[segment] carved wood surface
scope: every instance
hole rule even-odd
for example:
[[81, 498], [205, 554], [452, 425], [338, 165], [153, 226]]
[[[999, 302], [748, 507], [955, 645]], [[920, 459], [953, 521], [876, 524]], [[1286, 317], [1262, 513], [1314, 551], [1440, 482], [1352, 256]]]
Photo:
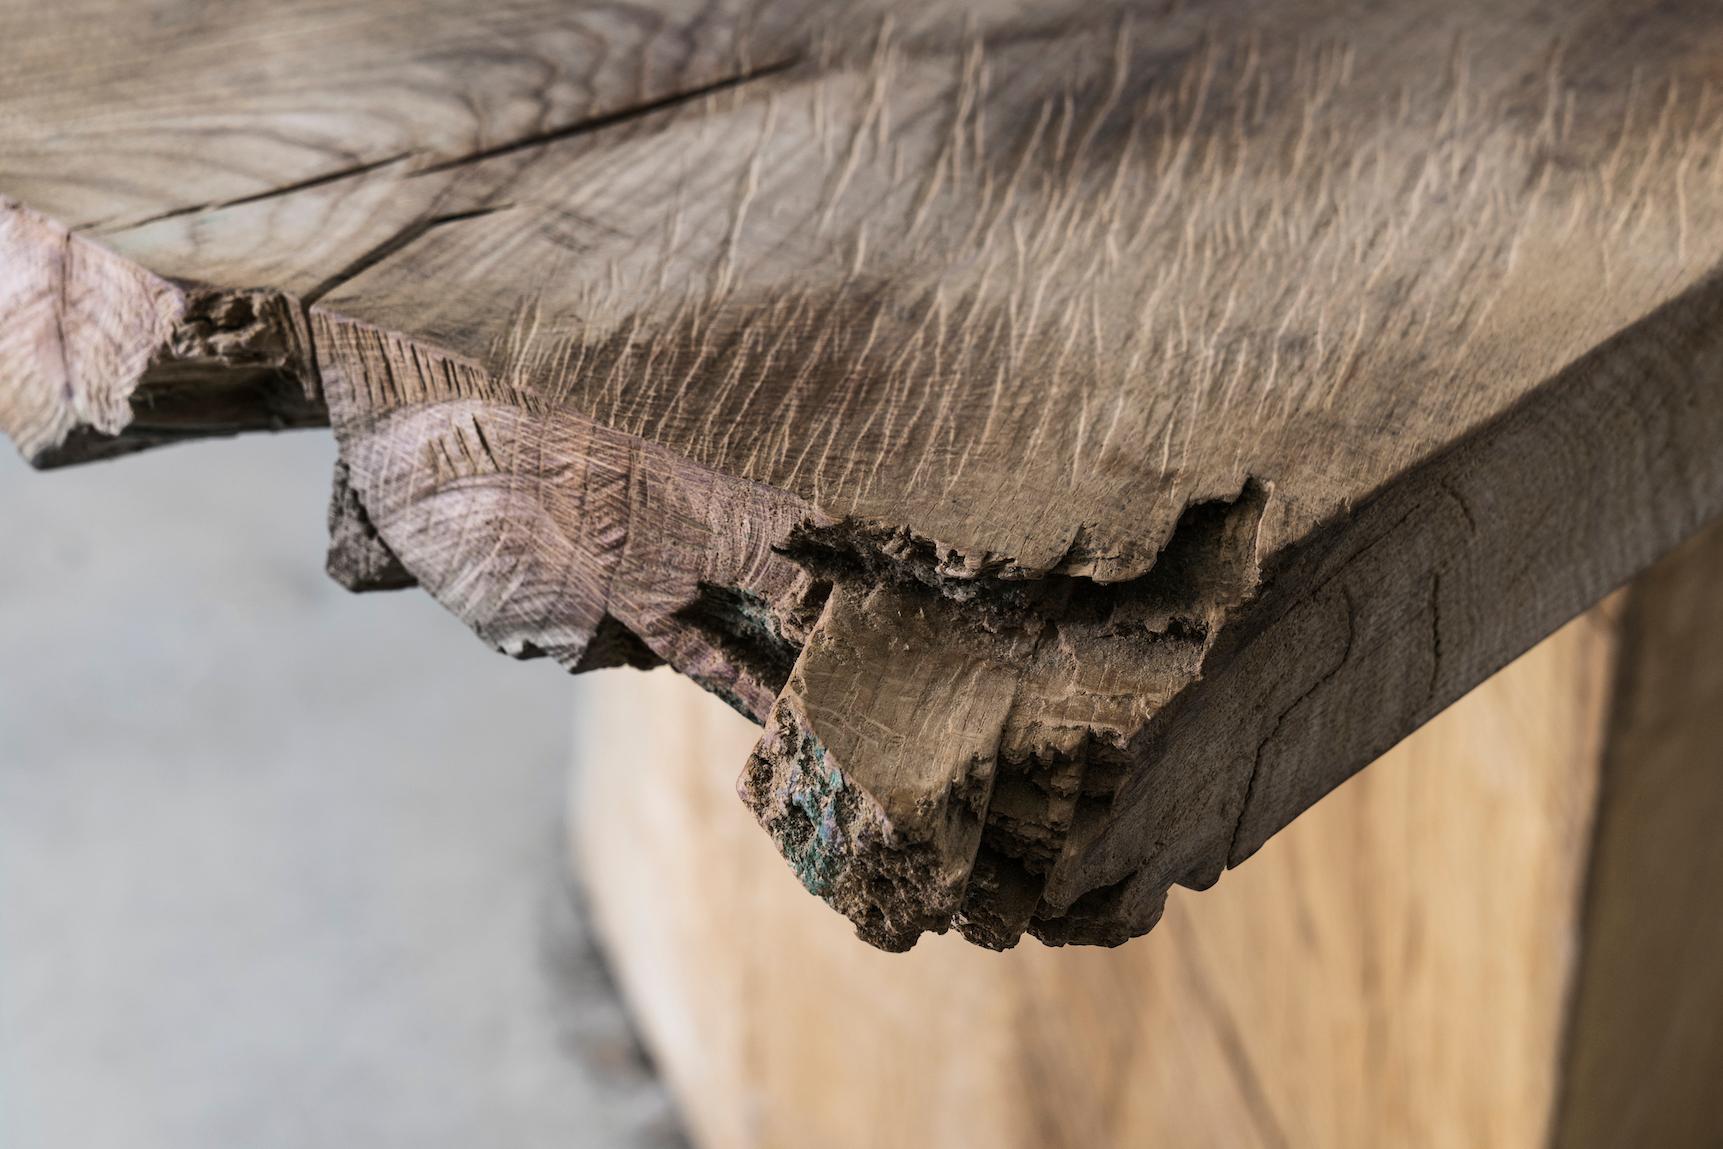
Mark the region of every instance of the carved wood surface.
[[805, 883], [888, 949], [954, 924], [975, 942], [1118, 942], [1153, 926], [1170, 885], [1208, 886], [1326, 791], [1723, 509], [1723, 111], [1711, 88], [1723, 58], [1723, 10], [1693, 1], [1162, 2], [659, 0], [648, 3], [24, 3], [6, 0], [0, 27], [0, 425], [35, 462], [66, 463], [200, 434], [330, 422], [341, 445], [331, 571], [354, 587], [420, 583], [498, 649], [578, 668], [667, 661], [766, 727], [742, 775], [742, 794]]

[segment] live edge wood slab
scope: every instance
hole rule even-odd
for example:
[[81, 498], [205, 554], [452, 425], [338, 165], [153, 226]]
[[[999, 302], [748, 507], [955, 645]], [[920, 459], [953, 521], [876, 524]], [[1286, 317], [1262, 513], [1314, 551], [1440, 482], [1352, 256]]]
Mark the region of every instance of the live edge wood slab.
[[650, 3], [6, 0], [0, 17], [0, 425], [37, 464], [71, 463], [198, 435], [329, 422], [340, 444], [330, 569], [355, 588], [419, 583], [500, 650], [583, 668], [669, 662], [766, 728], [741, 777], [741, 794], [805, 883], [886, 949], [954, 925], [973, 941], [1118, 943], [1153, 926], [1171, 884], [1206, 887], [1327, 791], [1723, 509], [1723, 7], [1695, 0], [1284, 2], [654, 0]]

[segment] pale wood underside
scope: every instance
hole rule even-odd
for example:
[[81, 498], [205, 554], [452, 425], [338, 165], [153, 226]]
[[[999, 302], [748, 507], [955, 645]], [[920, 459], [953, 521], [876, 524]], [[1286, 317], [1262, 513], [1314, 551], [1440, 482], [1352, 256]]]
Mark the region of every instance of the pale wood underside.
[[499, 649], [579, 668], [667, 661], [767, 728], [743, 775], [743, 794], [803, 880], [885, 947], [955, 924], [976, 942], [1119, 941], [1153, 925], [1170, 884], [1208, 885], [1324, 792], [1722, 509], [1723, 105], [1723, 12], [1700, 2], [1254, 2], [742, 3], [118, 3], [45, 7], [8, 0], [1, 8], [0, 247], [0, 425], [38, 462], [67, 462], [196, 434], [331, 421], [342, 449], [331, 570], [349, 586], [423, 585]]
[[[977, 1144], [1006, 1149], [1477, 1147], [1529, 1149], [1549, 1143], [1574, 957], [1615, 627], [1599, 612], [1564, 629], [1332, 795], [1202, 898], [1174, 896], [1154, 935], [1116, 950], [1045, 949], [1032, 943], [1003, 956], [937, 938], [898, 958], [867, 951], [805, 899], [729, 798], [720, 767], [754, 738], [750, 727], [672, 677], [599, 677], [582, 687], [573, 846], [629, 1003], [701, 1149], [878, 1149]], [[1629, 1074], [1624, 1093], [1648, 1085]]]

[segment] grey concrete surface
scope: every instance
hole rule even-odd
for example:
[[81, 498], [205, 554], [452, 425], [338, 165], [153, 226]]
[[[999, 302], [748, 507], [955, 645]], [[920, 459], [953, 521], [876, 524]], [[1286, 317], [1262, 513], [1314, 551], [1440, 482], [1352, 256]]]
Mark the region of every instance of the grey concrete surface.
[[624, 1025], [570, 905], [563, 875], [562, 813], [570, 708], [568, 681], [549, 663], [516, 664], [489, 652], [421, 592], [350, 597], [322, 575], [323, 520], [333, 448], [326, 433], [178, 447], [95, 467], [35, 475], [8, 452], [0, 460], [0, 1148], [9, 1149], [304, 1149], [309, 1146], [586, 1147], [674, 1144], [673, 1120], [658, 1087], [628, 1057]]

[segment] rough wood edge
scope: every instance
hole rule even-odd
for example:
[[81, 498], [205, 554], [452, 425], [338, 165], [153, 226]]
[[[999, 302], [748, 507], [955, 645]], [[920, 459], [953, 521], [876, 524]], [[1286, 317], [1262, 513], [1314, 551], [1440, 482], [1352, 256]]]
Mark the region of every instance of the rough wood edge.
[[1534, 390], [1515, 410], [1384, 490], [1264, 575], [1261, 596], [1238, 618], [1194, 686], [1161, 714], [1138, 750], [1144, 764], [1103, 812], [1078, 826], [1045, 895], [1074, 930], [1044, 934], [1049, 940], [1115, 941], [1153, 925], [1171, 883], [1203, 889], [1333, 787], [1372, 761], [1476, 684], [1680, 543], [1723, 509], [1723, 386], [1723, 280], [1713, 277]]
[[29, 463], [46, 468], [100, 459], [186, 439], [326, 424], [302, 308], [297, 301], [273, 290], [233, 291], [165, 280], [25, 206], [0, 197], [0, 379], [0, 431], [6, 432]]
[[[731, 701], [768, 728], [743, 779], [742, 792], [809, 888], [833, 901], [873, 944], [903, 949], [923, 931], [955, 925], [981, 944], [1008, 946], [1026, 929], [1048, 941], [1116, 944], [1152, 928], [1171, 884], [1205, 888], [1305, 808], [1498, 668], [1646, 566], [1723, 508], [1723, 467], [1712, 445], [1723, 440], [1723, 286], [1714, 278], [1623, 332], [1532, 392], [1519, 406], [1263, 566], [1254, 550], [1262, 521], [1279, 513], [1272, 486], [1249, 486], [1231, 503], [1194, 508], [1144, 585], [1102, 586], [1074, 576], [1028, 582], [977, 575], [897, 525], [833, 520], [777, 491], [765, 551], [666, 591], [663, 570], [626, 566], [627, 536], [671, 529], [678, 516], [627, 517], [621, 535], [570, 556], [607, 595], [574, 624], [562, 660], [576, 668], [604, 621], [630, 630], [657, 656], [705, 681], [734, 653], [688, 624], [696, 597], [713, 587], [727, 595], [734, 629], [746, 629], [750, 610], [795, 661], [783, 682], [762, 678]], [[535, 421], [555, 418], [473, 364], [316, 310], [323, 375], [352, 389], [345, 451], [376, 425], [460, 402], [498, 418], [522, 403]], [[584, 464], [612, 468], [605, 482], [646, 508], [752, 498], [754, 486], [675, 459], [643, 466], [650, 444], [618, 442]], [[964, 697], [957, 738], [947, 723], [879, 747], [848, 720], [884, 689], [910, 699]], [[1085, 632], [1074, 605], [1093, 595], [1142, 595], [1166, 642], [1152, 651], [1116, 652]], [[1084, 662], [1131, 662], [1164, 690], [1154, 705], [1121, 707], [1082, 691]], [[451, 559], [379, 522], [379, 533], [417, 576]], [[689, 545], [723, 552], [725, 524], [713, 519]], [[1028, 778], [1006, 804], [1006, 762]], [[444, 600], [486, 634], [473, 602]], [[509, 438], [490, 421], [485, 453]], [[1045, 700], [1057, 697], [1064, 708], [1050, 725]], [[788, 592], [812, 575], [816, 594]], [[1047, 652], [1075, 644], [1075, 662]]]
[[[1535, 391], [1517, 409], [1394, 484], [1264, 572], [1238, 611], [1225, 612], [1190, 684], [1132, 735], [1112, 793], [1086, 782], [1056, 862], [1044, 873], [1004, 866], [985, 852], [953, 918], [975, 941], [1008, 945], [1022, 927], [1048, 941], [1116, 944], [1153, 927], [1171, 884], [1206, 888], [1299, 813], [1475, 685], [1723, 511], [1723, 469], [1712, 446], [1723, 434], [1723, 344], [1717, 335], [1723, 294], [1715, 278], [1605, 344]], [[810, 762], [831, 761], [800, 704], [787, 711], [793, 736], [769, 727], [750, 772], [772, 784], [744, 786], [768, 823], [799, 810], [817, 829], [845, 808], [840, 796], [855, 780], [798, 788]], [[952, 880], [922, 881], [918, 910], [904, 913], [900, 876], [863, 898], [838, 898], [869, 940], [899, 948], [952, 905]], [[908, 871], [926, 842], [878, 835], [868, 870], [896, 876]], [[987, 807], [962, 793], [970, 775], [954, 770], [940, 795], [942, 805]], [[888, 672], [878, 658], [853, 668], [852, 682]], [[894, 912], [910, 928], [881, 932], [876, 919]], [[950, 871], [946, 866], [917, 864], [924, 875]], [[799, 873], [810, 863], [791, 850]]]
[[[1143, 587], [1068, 576], [1024, 582], [981, 569], [892, 523], [835, 522], [791, 498], [688, 464], [680, 465], [681, 485], [773, 504], [779, 526], [768, 547], [715, 580], [700, 570], [649, 626], [608, 600], [570, 632], [571, 669], [661, 657], [722, 690], [780, 735], [763, 740], [744, 790], [800, 870], [810, 869], [781, 828], [800, 812], [819, 836], [827, 809], [794, 784], [809, 745], [872, 815], [843, 826], [842, 858], [811, 860], [824, 885], [876, 945], [908, 946], [921, 931], [955, 924], [980, 943], [1009, 946], [1024, 929], [1051, 941], [1114, 944], [1151, 928], [1172, 883], [1202, 888], [1252, 853], [1268, 835], [1492, 671], [1673, 546], [1723, 505], [1723, 479], [1711, 445], [1723, 439], [1723, 398], [1718, 395], [1718, 283], [1711, 279], [1534, 390], [1520, 406], [1261, 569], [1254, 542], [1262, 522], [1280, 512], [1271, 485], [1250, 486], [1173, 537]], [[297, 302], [272, 294], [202, 291], [157, 279], [15, 204], [5, 205], [3, 241], [24, 253], [0, 294], [0, 313], [15, 316], [0, 362], [22, 381], [2, 422], [43, 466], [191, 435], [283, 424], [279, 412], [203, 399], [291, 378], [302, 396], [321, 378]], [[834, 753], [833, 709], [802, 691], [821, 652], [837, 652], [826, 697], [905, 673], [894, 621], [910, 610], [964, 620], [975, 643], [920, 686], [1018, 668], [1011, 693], [975, 716], [984, 733], [972, 749], [901, 786], [927, 746], [908, 745], [886, 761], [853, 739]], [[1167, 644], [1144, 657], [1143, 707], [1081, 702], [1049, 732], [1035, 717], [1036, 697], [1071, 696], [1087, 657], [1039, 663], [1046, 633], [1078, 634], [1072, 596], [1144, 592]], [[334, 570], [353, 585], [399, 585], [426, 573], [348, 491], [336, 490]], [[730, 595], [737, 629], [763, 604], [774, 639], [796, 659], [786, 682], [756, 676], [744, 697], [732, 652], [687, 614], [707, 587]], [[1025, 768], [1029, 809], [998, 810], [1002, 760]], [[504, 407], [523, 398], [461, 364], [462, 394]], [[178, 417], [165, 397], [215, 378]], [[385, 386], [364, 364], [346, 366], [353, 380]], [[884, 592], [896, 606], [844, 613]], [[337, 357], [318, 330], [322, 375]], [[428, 362], [438, 353], [388, 334]], [[776, 709], [760, 700], [789, 685]], [[644, 588], [613, 583], [610, 598]], [[619, 446], [631, 459], [649, 445]]]

